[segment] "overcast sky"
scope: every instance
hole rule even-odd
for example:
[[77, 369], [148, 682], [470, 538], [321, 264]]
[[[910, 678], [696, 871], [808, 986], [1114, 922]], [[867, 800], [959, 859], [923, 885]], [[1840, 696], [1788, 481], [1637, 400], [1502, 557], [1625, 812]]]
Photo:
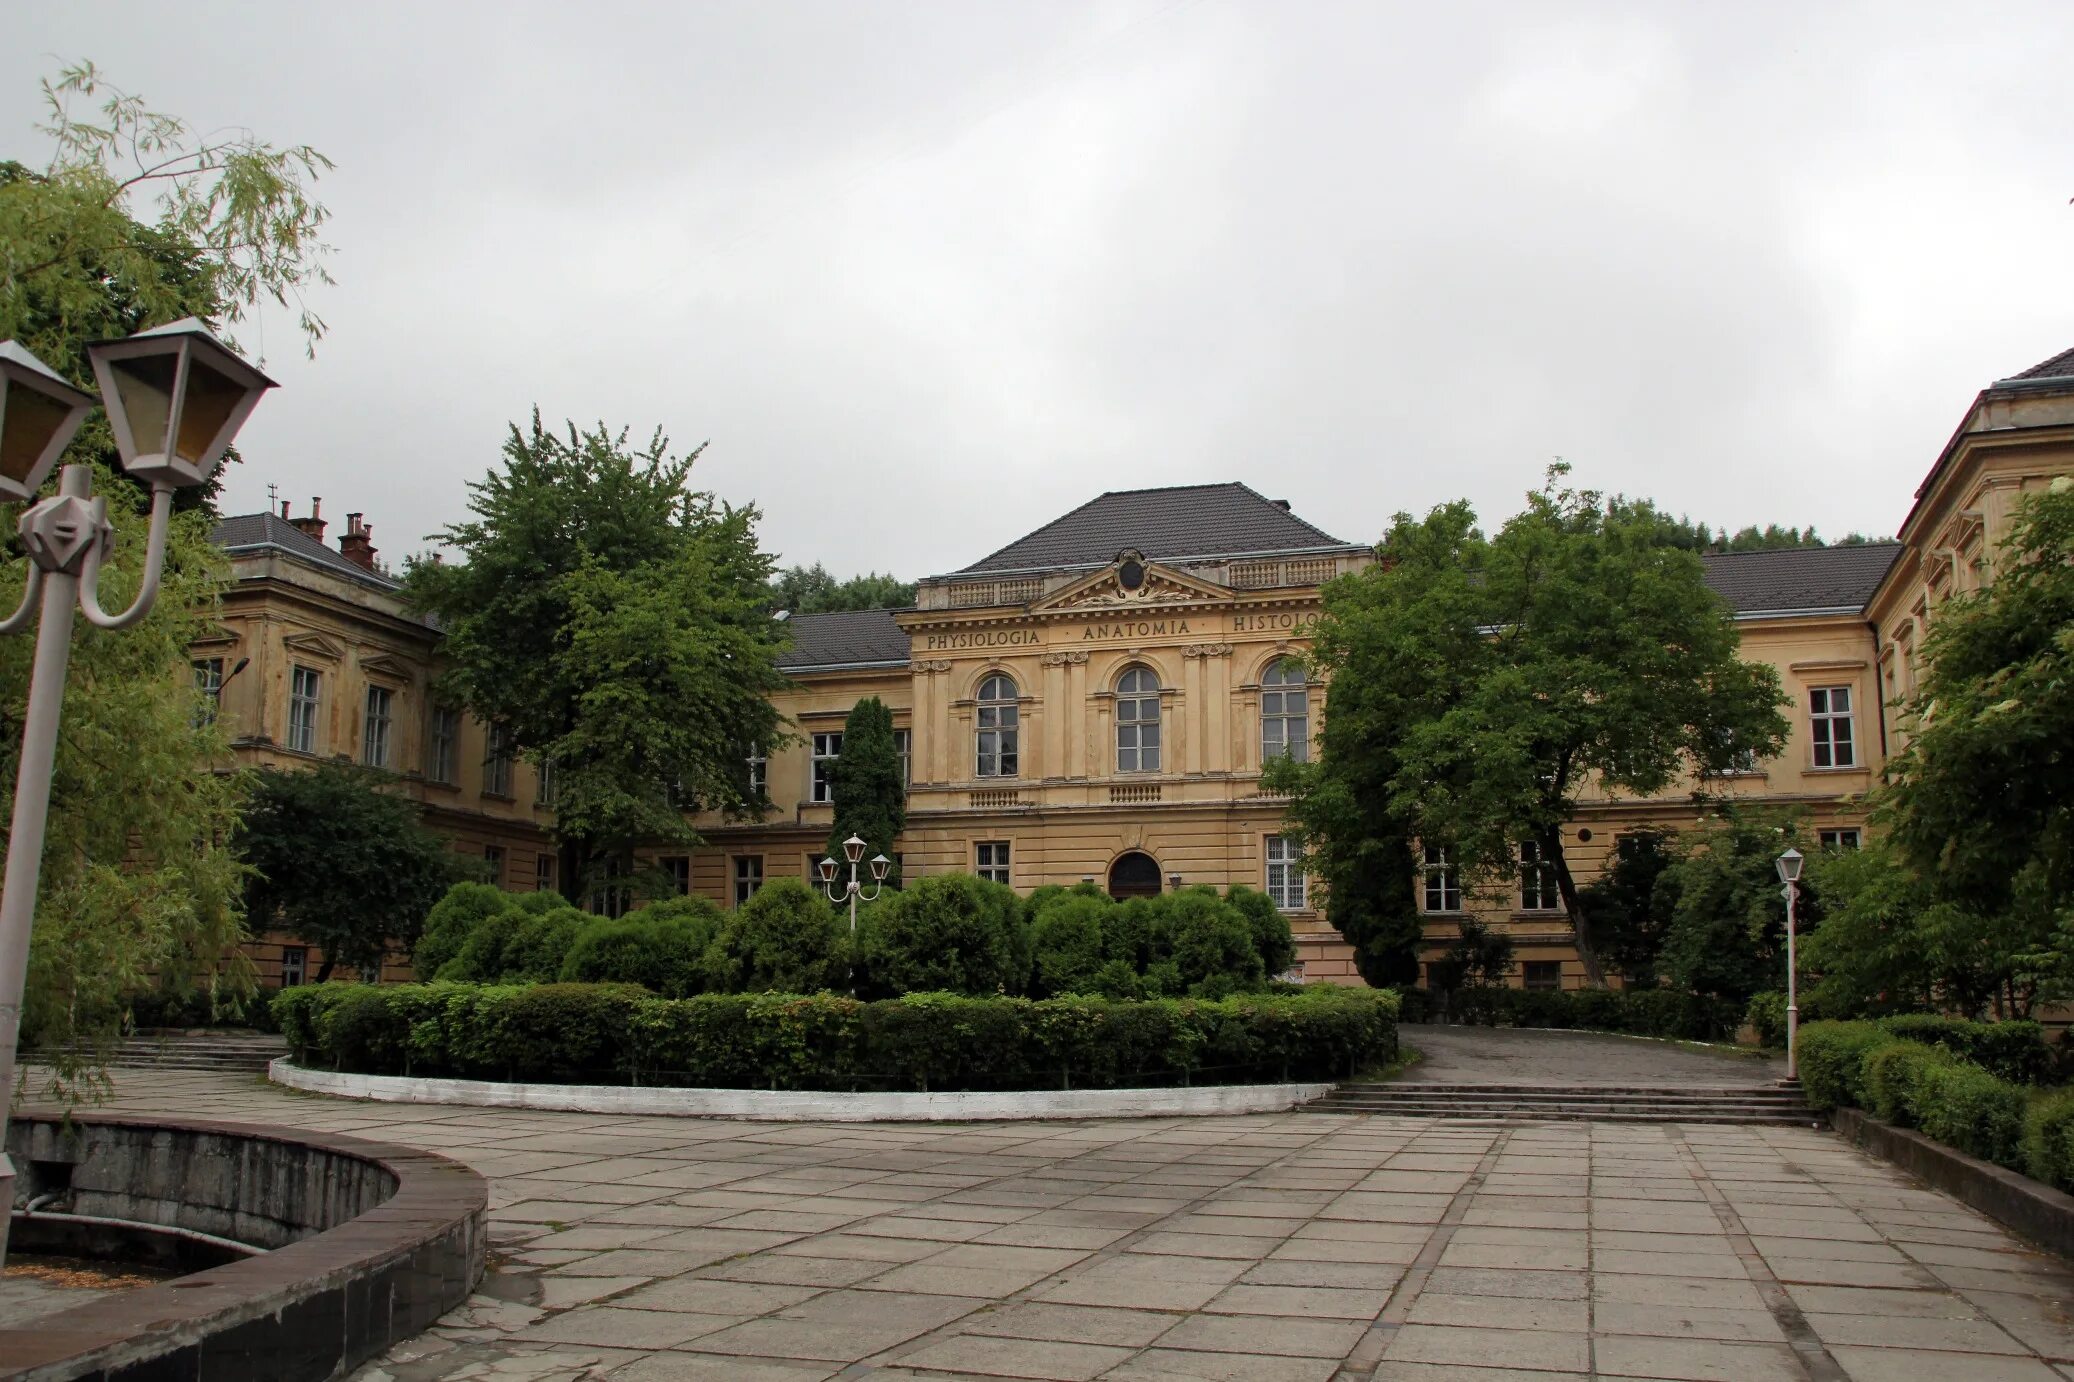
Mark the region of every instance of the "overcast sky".
[[0, 154], [41, 162], [35, 79], [81, 56], [161, 110], [325, 151], [336, 285], [314, 300], [332, 330], [308, 363], [285, 316], [239, 333], [282, 383], [244, 432], [225, 508], [322, 495], [327, 518], [365, 510], [386, 558], [400, 558], [463, 509], [466, 482], [494, 464], [507, 424], [531, 411], [712, 443], [697, 471], [705, 487], [764, 508], [764, 543], [788, 560], [922, 576], [959, 567], [1105, 489], [1241, 479], [1341, 538], [1374, 540], [1393, 514], [1466, 495], [1495, 522], [1560, 454], [1587, 486], [1638, 493], [1717, 525], [1772, 521], [1889, 534], [1977, 388], [2074, 344], [2074, 4], [1351, 4], [1152, 0], [1142, 3], [226, 4], [154, 3], [11, 6], [0, 51]]

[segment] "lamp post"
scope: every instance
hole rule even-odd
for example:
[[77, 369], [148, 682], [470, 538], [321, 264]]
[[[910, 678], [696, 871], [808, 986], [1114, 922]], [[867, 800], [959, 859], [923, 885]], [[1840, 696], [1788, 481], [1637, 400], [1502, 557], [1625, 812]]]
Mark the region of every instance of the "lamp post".
[[[842, 842], [850, 873], [843, 894], [838, 894], [835, 885], [837, 865], [833, 857], [825, 857], [820, 861], [819, 870], [824, 889], [831, 902], [837, 902], [847, 896], [849, 912], [851, 965], [853, 970], [857, 920], [857, 905], [862, 891], [857, 870], [867, 843], [860, 837], [854, 834]], [[873, 891], [861, 899], [866, 902], [874, 901], [882, 894], [884, 881], [892, 863], [882, 852], [871, 859], [869, 868], [873, 881]]]
[[1803, 856], [1790, 846], [1776, 861], [1777, 872], [1784, 886], [1782, 892], [1786, 902], [1787, 974], [1787, 1059], [1786, 1082], [1797, 1083], [1797, 985], [1796, 920], [1798, 886], [1804, 861]]
[[[106, 499], [92, 496], [90, 467], [67, 465], [57, 494], [24, 511], [17, 527], [31, 562], [21, 605], [0, 624], [0, 635], [37, 627], [0, 907], [0, 1209], [12, 1204], [15, 1172], [6, 1152], [7, 1112], [15, 1081], [16, 1048], [75, 609], [97, 628], [120, 631], [144, 618], [156, 600], [163, 568], [173, 490], [206, 483], [263, 392], [275, 385], [218, 341], [197, 318], [187, 318], [117, 341], [94, 342], [87, 348], [124, 470], [151, 488], [151, 508], [142, 580], [129, 608], [111, 615], [98, 604], [98, 582], [112, 535]], [[0, 343], [0, 500], [30, 502], [95, 403], [11, 339]], [[4, 1262], [8, 1224], [0, 1217], [0, 1262]]]

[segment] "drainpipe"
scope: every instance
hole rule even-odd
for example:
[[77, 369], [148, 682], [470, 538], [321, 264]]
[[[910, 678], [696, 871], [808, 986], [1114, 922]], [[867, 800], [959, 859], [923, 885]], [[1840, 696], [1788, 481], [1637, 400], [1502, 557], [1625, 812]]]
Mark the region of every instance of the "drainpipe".
[[1877, 620], [1867, 620], [1872, 637], [1872, 657], [1870, 665], [1878, 711], [1878, 721], [1882, 759], [1882, 774], [1884, 774], [1889, 751], [1888, 746], [1887, 706], [1881, 681], [1880, 662], [1880, 634]]

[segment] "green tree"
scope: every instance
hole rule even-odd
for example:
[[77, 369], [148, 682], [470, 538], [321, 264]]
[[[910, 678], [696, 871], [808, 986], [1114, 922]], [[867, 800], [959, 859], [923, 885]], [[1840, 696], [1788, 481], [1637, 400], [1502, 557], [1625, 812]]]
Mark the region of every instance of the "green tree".
[[[1670, 918], [1659, 966], [1675, 987], [1744, 1004], [1757, 992], [1783, 987], [1785, 968], [1785, 903], [1775, 861], [1789, 846], [1809, 852], [1800, 821], [1790, 813], [1759, 809], [1724, 809], [1680, 842], [1675, 858], [1657, 882], [1654, 906]], [[1803, 937], [1815, 931], [1824, 915], [1811, 876], [1804, 880], [1796, 919]]]
[[536, 411], [528, 431], [512, 427], [501, 466], [470, 487], [470, 518], [442, 534], [465, 561], [412, 563], [406, 575], [406, 596], [446, 629], [444, 691], [506, 737], [514, 750], [552, 764], [556, 775], [555, 824], [564, 894], [578, 899], [601, 864], [626, 864], [636, 843], [694, 844], [684, 809], [698, 805], [734, 818], [756, 813], [745, 766], [751, 749], [786, 743], [770, 698], [787, 683], [775, 665], [783, 636], [763, 605], [771, 562], [755, 543], [756, 508], [735, 507], [687, 486], [697, 453], [672, 458], [660, 433], [644, 447], [629, 447], [626, 432], [546, 430]]
[[[1787, 730], [1776, 670], [1741, 660], [1732, 612], [1706, 585], [1699, 556], [1665, 540], [1665, 519], [1649, 504], [1564, 488], [1560, 462], [1523, 511], [1487, 540], [1466, 503], [1443, 505], [1421, 521], [1399, 514], [1372, 567], [1329, 586], [1317, 641], [1331, 676], [1324, 759], [1315, 781], [1329, 783], [1346, 813], [1384, 809], [1343, 800], [1350, 790], [1386, 791], [1390, 821], [1377, 826], [1392, 853], [1407, 833], [1447, 850], [1468, 891], [1512, 891], [1527, 844], [1552, 875], [1589, 982], [1603, 985], [1603, 964], [1565, 852], [1564, 835], [1582, 789], [1647, 796], [1778, 750]], [[1334, 696], [1349, 682], [1387, 685], [1393, 724], [1369, 723], [1367, 736], [1333, 736]], [[1315, 809], [1301, 797], [1313, 784], [1299, 778], [1298, 820]], [[1357, 764], [1334, 764], [1334, 754], [1352, 754]]]
[[246, 884], [246, 910], [255, 927], [287, 930], [324, 950], [316, 982], [327, 981], [335, 965], [378, 966], [392, 949], [414, 947], [427, 917], [467, 867], [425, 823], [417, 803], [386, 790], [390, 777], [348, 765], [326, 764], [302, 771], [262, 770], [252, 775], [254, 788], [233, 847], [252, 872]]
[[1660, 830], [1642, 829], [1618, 837], [1610, 864], [1599, 878], [1580, 890], [1580, 903], [1588, 916], [1604, 961], [1632, 987], [1652, 987], [1658, 982], [1660, 957], [1670, 922], [1668, 890], [1659, 898], [1659, 881], [1676, 858], [1675, 838]]
[[770, 581], [768, 603], [771, 610], [799, 614], [913, 607], [916, 585], [900, 581], [892, 575], [873, 572], [838, 581], [820, 562], [809, 567], [796, 565], [783, 569]]
[[[203, 516], [179, 512], [171, 527], [160, 599], [143, 622], [117, 634], [82, 628], [74, 634], [23, 1017], [23, 1035], [58, 1059], [58, 1091], [72, 1091], [93, 1069], [74, 1054], [74, 1042], [110, 1036], [130, 995], [152, 985], [203, 989], [234, 1007], [250, 989], [250, 967], [240, 953], [242, 873], [226, 846], [245, 790], [241, 776], [210, 769], [228, 762], [227, 745], [195, 696], [187, 647], [208, 627], [225, 572]], [[309, 148], [280, 150], [245, 133], [205, 137], [108, 85], [92, 66], [80, 63], [43, 84], [49, 152], [40, 167], [0, 160], [0, 339], [13, 338], [84, 388], [93, 385], [85, 344], [192, 314], [218, 325], [238, 320], [264, 297], [285, 302], [325, 279], [318, 231], [326, 216], [306, 188], [330, 164]], [[96, 410], [66, 452], [65, 462], [96, 465], [95, 492], [110, 496], [115, 545], [101, 595], [110, 608], [131, 598], [141, 564], [144, 522], [124, 495], [138, 492], [110, 468], [116, 454], [105, 417]], [[0, 817], [10, 812], [32, 639], [0, 639]], [[28, 566], [17, 549], [0, 556], [0, 589], [21, 590]], [[306, 338], [314, 343], [323, 325], [304, 308]], [[93, 116], [75, 116], [73, 106], [99, 100]], [[0, 510], [0, 525], [12, 532], [18, 514]]]
[[[898, 836], [904, 828], [906, 794], [890, 710], [875, 696], [858, 701], [846, 718], [842, 748], [832, 772], [833, 821], [825, 854], [845, 866], [843, 841], [854, 835], [865, 840], [864, 859], [881, 854], [893, 859]], [[888, 870], [887, 885], [899, 887], [898, 866]]]

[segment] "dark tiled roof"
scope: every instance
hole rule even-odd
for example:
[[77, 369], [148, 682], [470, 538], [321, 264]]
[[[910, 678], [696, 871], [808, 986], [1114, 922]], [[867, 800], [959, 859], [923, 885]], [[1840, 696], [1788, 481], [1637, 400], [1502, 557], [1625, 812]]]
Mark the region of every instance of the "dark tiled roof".
[[2058, 354], [2008, 378], [2018, 380], [2074, 377], [2074, 347]]
[[1292, 513], [1243, 484], [1225, 483], [1106, 493], [955, 574], [1067, 568], [1109, 562], [1122, 550], [1134, 548], [1153, 560], [1283, 552], [1352, 546], [1295, 517]]
[[885, 609], [794, 615], [786, 622], [792, 633], [792, 646], [778, 657], [778, 666], [787, 672], [882, 663], [906, 664], [910, 655], [910, 636], [895, 623], [896, 610]]
[[1730, 602], [1739, 614], [1755, 614], [1824, 609], [1862, 609], [1901, 549], [1900, 542], [1884, 541], [1856, 545], [1741, 553], [1709, 554], [1703, 557], [1708, 585]]
[[309, 536], [275, 513], [259, 512], [220, 518], [212, 534], [214, 544], [231, 552], [262, 547], [272, 547], [334, 572], [389, 590], [400, 589], [400, 583], [390, 577], [358, 566], [338, 551]]

